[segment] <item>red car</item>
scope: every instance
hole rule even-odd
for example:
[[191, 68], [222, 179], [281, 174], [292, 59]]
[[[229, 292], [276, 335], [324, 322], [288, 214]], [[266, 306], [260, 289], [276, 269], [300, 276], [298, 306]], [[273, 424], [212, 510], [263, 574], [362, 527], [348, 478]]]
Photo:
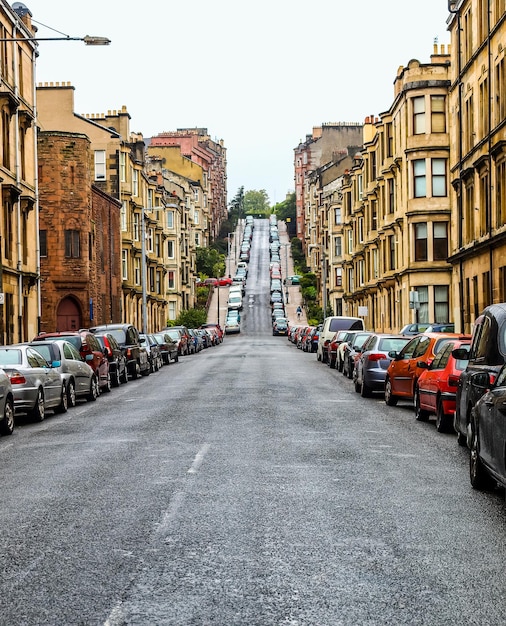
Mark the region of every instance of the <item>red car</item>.
[[453, 432], [453, 423], [456, 407], [456, 394], [461, 373], [466, 368], [468, 360], [455, 359], [452, 355], [452, 351], [457, 348], [464, 349], [469, 353], [470, 345], [470, 340], [457, 340], [446, 343], [436, 355], [430, 365], [423, 364], [424, 370], [420, 376], [415, 394], [415, 408], [416, 418], [421, 421], [429, 420], [429, 415], [436, 414], [436, 427], [439, 432]]
[[218, 280], [218, 285], [221, 286], [228, 286], [232, 285], [233, 281], [232, 278], [228, 277], [220, 277]]
[[337, 354], [338, 348], [341, 343], [346, 340], [349, 332], [348, 330], [341, 330], [337, 331], [326, 346], [327, 354], [326, 362], [331, 368], [335, 368], [337, 363]]

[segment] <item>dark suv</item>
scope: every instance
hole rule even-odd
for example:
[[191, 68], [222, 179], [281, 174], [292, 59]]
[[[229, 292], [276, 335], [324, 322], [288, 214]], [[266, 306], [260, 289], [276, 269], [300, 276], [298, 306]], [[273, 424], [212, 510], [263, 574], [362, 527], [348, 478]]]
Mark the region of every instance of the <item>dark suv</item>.
[[138, 378], [139, 374], [146, 376], [150, 375], [150, 364], [146, 348], [142, 346], [140, 341], [139, 332], [136, 327], [131, 324], [115, 323], [114, 324], [102, 325], [91, 328], [89, 332], [96, 333], [101, 333], [106, 332], [110, 334], [115, 338], [122, 350], [126, 358], [128, 373], [132, 379]]
[[454, 420], [454, 427], [460, 445], [470, 445], [472, 437], [471, 426], [471, 412], [478, 400], [495, 380], [502, 366], [506, 361], [506, 303], [489, 305], [475, 321], [470, 349], [467, 355], [458, 348], [451, 353], [455, 358], [468, 359], [467, 367], [460, 376], [456, 399], [456, 410]]
[[108, 358], [106, 356], [102, 347], [95, 336], [88, 330], [82, 329], [78, 331], [68, 331], [41, 333], [33, 339], [34, 342], [41, 341], [48, 341], [62, 339], [69, 341], [79, 352], [81, 356], [93, 370], [98, 378], [100, 390], [107, 392], [111, 390], [111, 383]]

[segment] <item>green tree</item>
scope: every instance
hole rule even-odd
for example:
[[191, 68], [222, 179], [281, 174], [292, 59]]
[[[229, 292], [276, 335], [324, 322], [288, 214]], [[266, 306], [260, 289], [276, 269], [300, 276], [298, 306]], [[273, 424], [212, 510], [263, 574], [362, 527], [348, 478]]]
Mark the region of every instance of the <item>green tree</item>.
[[288, 194], [284, 201], [278, 203], [273, 207], [272, 212], [281, 220], [285, 221], [289, 220], [289, 224], [295, 224], [296, 220], [296, 211], [295, 192]]
[[224, 255], [217, 250], [212, 248], [208, 248], [198, 247], [196, 251], [196, 260], [197, 272], [208, 277], [213, 277], [216, 265], [221, 262], [224, 264]]
[[235, 227], [239, 218], [243, 217], [244, 211], [244, 188], [242, 185], [238, 190], [236, 194], [229, 204], [229, 219]]
[[203, 324], [207, 321], [207, 313], [204, 307], [199, 309], [195, 308], [196, 309], [191, 309], [182, 311], [179, 315], [175, 321], [174, 325], [183, 325], [189, 328], [197, 328]]
[[248, 214], [267, 217], [271, 212], [269, 200], [267, 193], [263, 188], [261, 191], [251, 190], [247, 191], [244, 196], [244, 206], [245, 214]]

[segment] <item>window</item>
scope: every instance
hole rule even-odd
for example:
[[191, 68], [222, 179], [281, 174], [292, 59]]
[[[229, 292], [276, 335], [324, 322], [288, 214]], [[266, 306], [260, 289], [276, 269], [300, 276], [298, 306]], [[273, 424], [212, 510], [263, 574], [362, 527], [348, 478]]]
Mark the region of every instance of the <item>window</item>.
[[95, 181], [105, 181], [106, 177], [106, 154], [105, 150], [95, 150], [94, 153], [95, 177]]
[[426, 132], [425, 119], [425, 98], [422, 96], [413, 98], [413, 134], [423, 134]]
[[200, 234], [199, 232], [195, 232], [195, 246], [200, 246], [201, 239], [200, 238]]
[[419, 306], [418, 313], [418, 321], [421, 323], [429, 323], [429, 308], [428, 291], [428, 287], [417, 287], [416, 290], [418, 293]]
[[146, 247], [148, 252], [152, 253], [154, 250], [154, 231], [152, 228], [148, 228], [146, 239]]
[[479, 85], [479, 128], [480, 138], [485, 136], [489, 130], [489, 97], [488, 78], [487, 75]]
[[352, 254], [353, 252], [353, 232], [350, 228], [348, 231], [348, 254]]
[[199, 190], [198, 188], [194, 188], [194, 199], [197, 204], [199, 200]]
[[465, 102], [464, 130], [464, 138], [465, 146], [468, 151], [473, 147], [475, 142], [474, 119], [474, 115], [473, 98], [471, 94]]
[[40, 256], [43, 257], [47, 257], [47, 231], [45, 230], [41, 230], [40, 229], [39, 234]]
[[433, 260], [447, 260], [448, 254], [448, 224], [445, 222], [437, 222], [433, 224], [433, 236], [434, 240], [433, 245]]
[[65, 237], [65, 258], [80, 258], [80, 235], [79, 231], [75, 230], [65, 230], [64, 239]]
[[138, 213], [134, 213], [133, 216], [133, 237], [134, 241], [139, 241], [140, 239], [140, 216]]
[[173, 290], [175, 287], [175, 272], [171, 270], [168, 273], [168, 289], [169, 289]]
[[386, 139], [386, 153], [387, 157], [392, 157], [393, 155], [393, 142], [392, 123], [387, 123], [386, 126], [386, 133], [385, 131]]
[[395, 210], [395, 188], [394, 179], [388, 179], [387, 183], [388, 205], [388, 212], [389, 214], [393, 214]]
[[364, 219], [363, 217], [359, 217], [358, 222], [358, 241], [359, 243], [363, 243], [364, 239]]
[[138, 196], [139, 192], [139, 184], [138, 174], [139, 174], [138, 170], [137, 170], [133, 168], [132, 171], [132, 194], [134, 197]]
[[396, 264], [396, 247], [395, 236], [391, 234], [388, 238], [389, 261], [389, 270], [395, 270]]
[[174, 211], [170, 210], [168, 211], [167, 212], [167, 228], [172, 229], [174, 228]]
[[167, 254], [169, 259], [173, 259], [175, 258], [175, 254], [174, 241], [170, 240], [168, 241], [167, 242]]
[[199, 225], [200, 221], [200, 212], [197, 210], [195, 210], [194, 213], [194, 223], [195, 225]]
[[504, 57], [498, 61], [495, 72], [495, 99], [496, 101], [495, 106], [495, 116], [494, 120], [496, 125], [506, 118], [506, 58]]
[[127, 202], [123, 200], [120, 212], [120, 219], [121, 229], [123, 232], [128, 230], [127, 221]]
[[378, 205], [377, 200], [371, 200], [370, 208], [371, 214], [371, 230], [376, 232], [377, 228], [377, 212], [378, 214], [377, 205]]
[[362, 200], [363, 196], [363, 176], [362, 174], [358, 174], [357, 179], [357, 188], [358, 200]]
[[120, 151], [119, 156], [120, 181], [121, 182], [126, 182], [126, 155], [125, 153]]
[[341, 287], [342, 285], [342, 268], [336, 268], [335, 271], [335, 283], [337, 287]]
[[335, 208], [334, 211], [334, 221], [335, 225], [339, 225], [342, 223], [341, 212], [341, 208]]
[[504, 160], [497, 164], [495, 170], [495, 184], [496, 206], [496, 227], [499, 227], [506, 223], [506, 160]]
[[431, 96], [431, 133], [446, 133], [445, 96]]
[[422, 197], [426, 197], [426, 166], [425, 159], [418, 159], [413, 161], [414, 190], [414, 198]]
[[427, 223], [419, 223], [414, 225], [415, 233], [415, 261], [427, 261]]
[[126, 250], [122, 250], [121, 264], [122, 274], [122, 280], [128, 280], [128, 251]]
[[140, 260], [137, 256], [134, 259], [134, 282], [137, 286], [141, 284], [141, 267]]
[[437, 323], [443, 323], [449, 321], [449, 287], [445, 285], [440, 286], [434, 286], [434, 304], [435, 310], [434, 321]]
[[437, 158], [431, 160], [432, 172], [432, 197], [444, 197], [447, 195], [446, 182], [446, 160]]
[[342, 255], [342, 241], [341, 237], [335, 237], [334, 240], [334, 251], [335, 257], [341, 257]]

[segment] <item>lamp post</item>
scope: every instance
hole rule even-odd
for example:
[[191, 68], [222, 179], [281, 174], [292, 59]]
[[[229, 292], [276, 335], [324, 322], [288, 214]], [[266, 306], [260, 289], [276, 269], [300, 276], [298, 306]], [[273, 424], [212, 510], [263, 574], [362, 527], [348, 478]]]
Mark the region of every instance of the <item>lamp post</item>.
[[[37, 54], [37, 44], [41, 41], [82, 41], [87, 45], [108, 45], [112, 42], [107, 38], [94, 36], [72, 37], [66, 35], [58, 37], [50, 37], [28, 36], [34, 31], [28, 28], [23, 22], [23, 17], [32, 13], [21, 3], [15, 3], [12, 8], [17, 17], [12, 23], [12, 36], [0, 38], [0, 43], [13, 43], [13, 58], [14, 92], [17, 99], [19, 95], [21, 76], [19, 75], [18, 54], [18, 45], [23, 42], [29, 42], [31, 55], [33, 100], [32, 106], [34, 119], [37, 119], [35, 71]], [[34, 190], [36, 255], [36, 265], [35, 272], [36, 276], [37, 306], [37, 332], [39, 332], [42, 314], [39, 224], [39, 203], [38, 180], [35, 176], [34, 185]], [[22, 319], [27, 314], [23, 300], [23, 272], [19, 272], [18, 281], [18, 300], [19, 322], [18, 330], [19, 340], [22, 340]], [[19, 172], [20, 167], [18, 154], [19, 130], [19, 120], [14, 123], [15, 132], [16, 152], [15, 170]], [[35, 122], [33, 137], [34, 162], [35, 172], [37, 171], [37, 127]], [[1, 302], [0, 307], [0, 332], [3, 344], [5, 342], [4, 333], [5, 313]], [[17, 199], [17, 216], [18, 224], [21, 224], [21, 209], [20, 200]], [[3, 298], [3, 267], [0, 267], [0, 292]], [[19, 188], [19, 173], [16, 174], [16, 184]], [[18, 227], [18, 238], [22, 237], [20, 227]], [[22, 265], [18, 255], [18, 266]], [[18, 117], [17, 107], [14, 115]], [[18, 239], [18, 251], [20, 249]]]
[[[230, 279], [231, 275], [231, 237], [235, 234], [233, 233], [227, 233], [228, 253], [227, 260], [228, 258], [228, 276]], [[234, 261], [235, 263], [235, 259], [234, 257]]]

